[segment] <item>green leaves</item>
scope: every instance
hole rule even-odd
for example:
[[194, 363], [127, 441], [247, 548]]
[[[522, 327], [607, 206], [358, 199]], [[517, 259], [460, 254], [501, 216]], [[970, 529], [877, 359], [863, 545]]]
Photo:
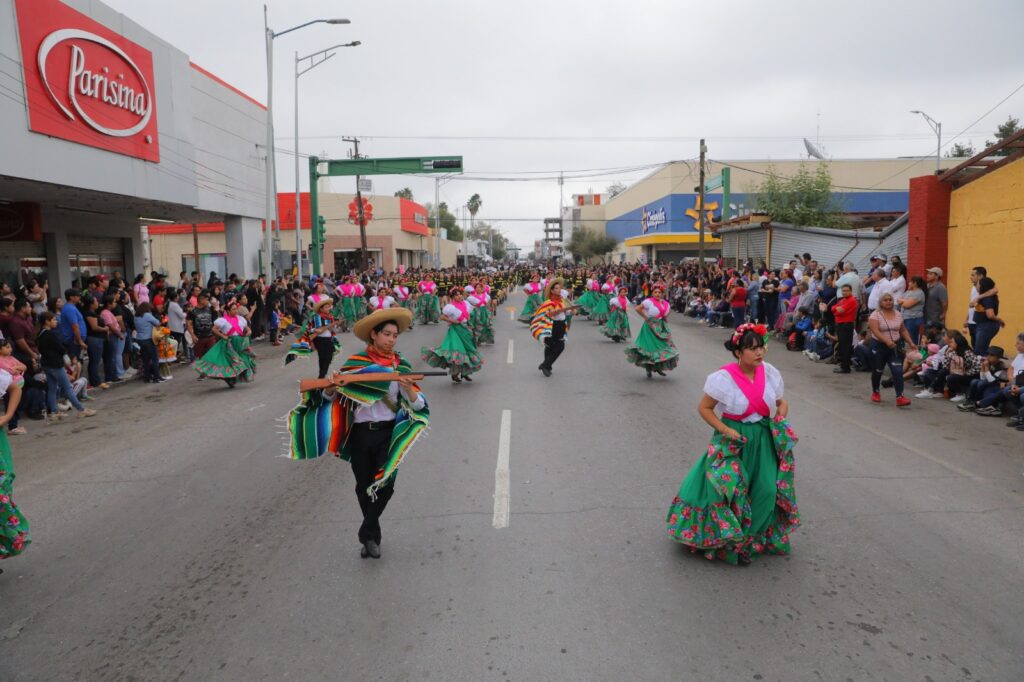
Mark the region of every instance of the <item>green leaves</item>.
[[830, 172], [827, 164], [820, 163], [813, 170], [803, 163], [792, 177], [783, 177], [770, 167], [766, 178], [757, 189], [757, 209], [771, 215], [773, 221], [796, 225], [845, 228], [849, 226], [842, 214], [842, 206], [837, 193], [833, 192]]

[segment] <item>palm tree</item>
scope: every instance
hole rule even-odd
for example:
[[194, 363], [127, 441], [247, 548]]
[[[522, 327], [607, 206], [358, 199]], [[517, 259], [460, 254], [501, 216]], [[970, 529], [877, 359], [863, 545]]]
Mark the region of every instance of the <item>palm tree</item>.
[[479, 194], [476, 193], [471, 196], [466, 205], [471, 217], [470, 232], [472, 230], [475, 217], [482, 205], [482, 200]]

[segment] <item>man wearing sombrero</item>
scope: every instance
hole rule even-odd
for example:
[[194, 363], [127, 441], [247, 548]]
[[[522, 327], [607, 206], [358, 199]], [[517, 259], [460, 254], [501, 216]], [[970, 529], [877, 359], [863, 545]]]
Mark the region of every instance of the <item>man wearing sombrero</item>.
[[558, 359], [565, 347], [566, 317], [567, 300], [563, 297], [563, 279], [554, 277], [546, 286], [544, 293], [544, 300], [533, 313], [530, 327], [533, 337], [544, 345], [544, 360], [538, 368], [547, 378], [551, 376], [553, 363]]
[[[398, 467], [408, 450], [427, 426], [429, 417], [426, 400], [410, 377], [387, 383], [380, 382], [352, 383], [333, 389], [310, 391], [289, 415], [292, 459], [312, 459], [329, 452], [350, 462], [356, 481], [356, 494], [364, 517], [358, 533], [362, 558], [380, 558], [381, 530], [379, 520], [394, 492], [394, 482]], [[397, 338], [412, 325], [412, 313], [407, 309], [395, 307], [373, 311], [353, 326], [354, 335], [367, 344], [366, 351], [349, 356], [340, 370], [345, 374], [392, 372], [403, 374], [411, 373], [411, 366], [395, 349]]]

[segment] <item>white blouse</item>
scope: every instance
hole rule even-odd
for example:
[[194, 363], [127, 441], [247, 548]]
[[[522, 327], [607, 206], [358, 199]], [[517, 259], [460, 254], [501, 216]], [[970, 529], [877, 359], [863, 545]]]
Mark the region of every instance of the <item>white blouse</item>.
[[6, 394], [13, 379], [10, 373], [5, 370], [0, 370], [0, 399]]
[[[233, 327], [223, 316], [213, 321], [214, 326], [227, 336], [233, 335]], [[238, 325], [243, 333], [248, 326], [247, 320], [243, 316], [238, 316], [237, 319]]]
[[[385, 296], [383, 299], [382, 309], [388, 309], [395, 305], [395, 299], [390, 296]], [[379, 296], [372, 296], [369, 300], [369, 304], [372, 309], [376, 310], [381, 303]]]
[[[664, 316], [652, 299], [648, 298], [643, 300], [641, 304], [646, 314], [653, 319], [658, 319]], [[666, 306], [664, 315], [666, 318], [671, 309], [670, 306]]]
[[[451, 303], [448, 303], [441, 312], [447, 318], [454, 322], [458, 322], [462, 321], [462, 311]], [[467, 305], [467, 310], [468, 312], [472, 306]]]
[[[731, 375], [725, 370], [721, 369], [708, 376], [704, 386], [704, 393], [717, 401], [715, 409], [716, 414], [721, 417], [723, 413], [738, 415], [742, 414], [748, 409], [749, 403], [746, 397]], [[763, 398], [769, 409], [773, 409], [777, 400], [784, 397], [784, 383], [780, 372], [770, 364], [764, 361], [765, 381], [765, 386]], [[753, 413], [742, 420], [745, 424], [759, 421], [762, 417], [758, 413]]]
[[620, 297], [616, 296], [611, 298], [609, 303], [611, 308], [618, 308], [626, 311], [628, 304], [628, 299], [626, 299], [626, 305], [623, 305], [620, 301]]

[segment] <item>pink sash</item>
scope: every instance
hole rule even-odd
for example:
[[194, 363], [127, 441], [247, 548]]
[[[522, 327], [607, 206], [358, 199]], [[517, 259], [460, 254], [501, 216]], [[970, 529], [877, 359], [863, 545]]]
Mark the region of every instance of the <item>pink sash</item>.
[[354, 295], [353, 290], [355, 285], [349, 284], [343, 284], [338, 287], [343, 297], [349, 297]]
[[626, 296], [620, 296], [616, 298], [619, 304], [619, 305], [623, 311], [627, 311], [628, 300]]
[[663, 300], [659, 300], [651, 298], [649, 299], [654, 306], [659, 310], [658, 319], [662, 319], [667, 316], [670, 307], [668, 302]]
[[541, 289], [541, 284], [533, 283], [532, 282], [527, 284], [525, 288], [528, 294], [535, 294], [540, 293]]
[[408, 298], [409, 294], [408, 288], [399, 286], [395, 290], [398, 300], [404, 301]]
[[238, 316], [224, 316], [224, 320], [229, 324], [231, 333], [228, 336], [241, 336], [244, 332], [239, 322]]
[[469, 314], [468, 307], [466, 301], [459, 302], [452, 302], [451, 305], [461, 311], [460, 322], [465, 321], [469, 319]]
[[755, 412], [763, 417], [769, 417], [770, 410], [764, 399], [764, 391], [766, 384], [765, 371], [763, 365], [757, 365], [753, 383], [743, 373], [739, 367], [738, 363], [732, 363], [719, 368], [728, 372], [748, 401], [748, 407], [742, 415], [722, 414], [723, 417], [737, 421], [741, 421]]
[[377, 296], [377, 304], [376, 309], [378, 310], [382, 310], [384, 309], [385, 297], [383, 296]]
[[599, 281], [597, 280], [592, 280], [592, 281], [589, 287], [591, 291], [593, 291], [597, 292], [601, 290], [601, 285]]

